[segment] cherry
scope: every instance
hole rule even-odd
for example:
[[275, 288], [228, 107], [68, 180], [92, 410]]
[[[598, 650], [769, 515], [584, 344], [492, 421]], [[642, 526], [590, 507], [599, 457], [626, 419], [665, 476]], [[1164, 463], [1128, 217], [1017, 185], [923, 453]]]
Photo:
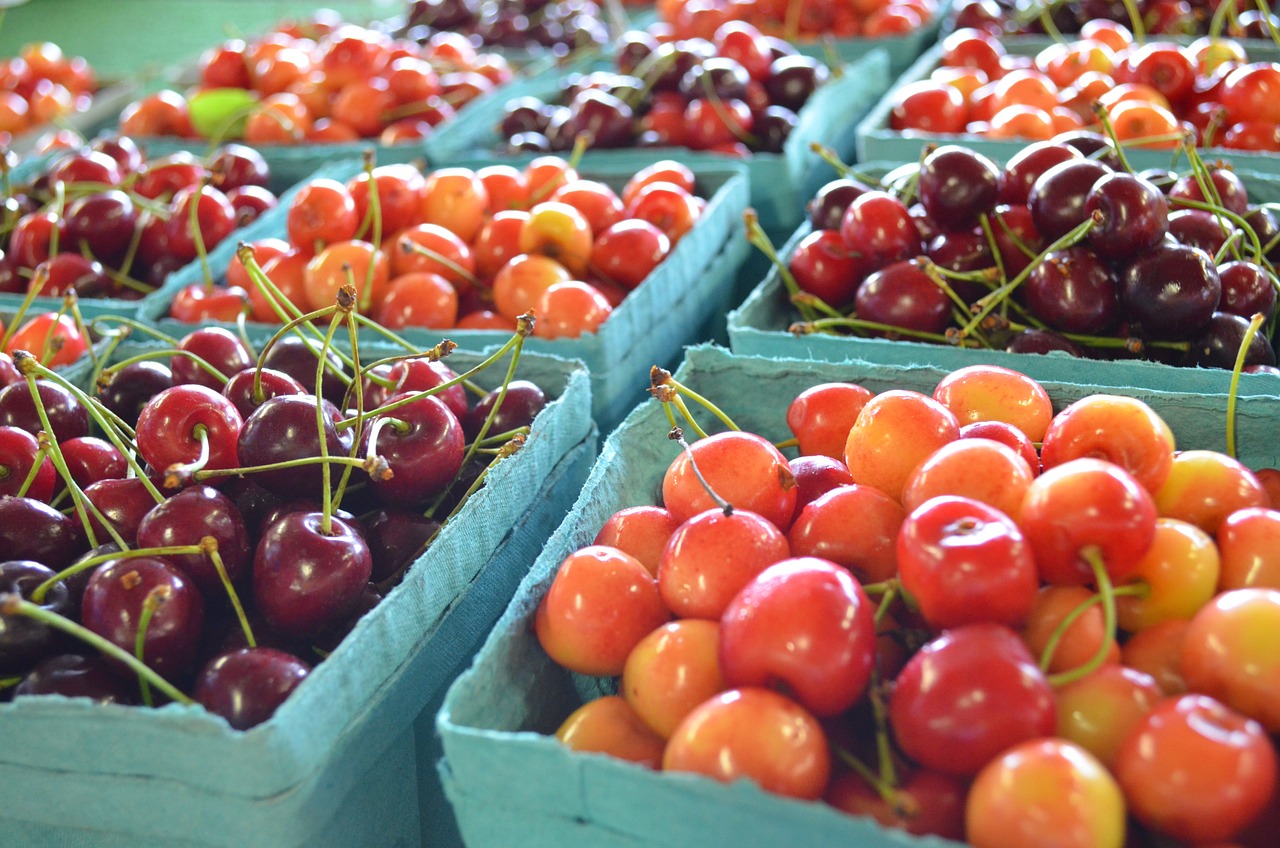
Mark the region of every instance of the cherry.
[[[443, 491], [456, 477], [462, 466], [465, 446], [461, 424], [445, 404], [435, 396], [421, 397], [373, 419], [365, 430], [361, 447], [364, 452], [377, 454], [386, 460], [391, 470], [391, 478], [372, 477], [371, 484], [380, 497], [389, 504], [410, 504], [424, 502]], [[400, 396], [393, 396], [388, 403], [394, 403]]]
[[1123, 260], [1143, 253], [1161, 243], [1168, 228], [1168, 205], [1163, 194], [1153, 184], [1129, 174], [1121, 172], [1104, 175], [1095, 182], [1085, 199], [1084, 208], [1087, 213], [1100, 216], [1089, 234], [1089, 241], [1094, 251], [1109, 260]]
[[144, 460], [154, 469], [165, 471], [175, 465], [184, 465], [196, 461], [202, 452], [202, 433], [207, 443], [207, 460], [202, 467], [207, 470], [229, 469], [239, 466], [237, 443], [244, 422], [232, 402], [206, 386], [183, 384], [163, 390], [144, 406], [139, 415], [136, 429], [138, 449]]
[[1218, 266], [1217, 270], [1222, 287], [1218, 309], [1247, 319], [1256, 313], [1271, 315], [1276, 303], [1276, 289], [1270, 273], [1257, 263], [1237, 259]]
[[464, 433], [468, 440], [474, 439], [491, 411], [497, 406], [497, 410], [493, 415], [493, 420], [488, 430], [488, 435], [496, 435], [529, 425], [548, 402], [545, 392], [536, 384], [526, 380], [513, 380], [508, 384], [500, 406], [498, 403], [500, 389], [494, 389], [484, 396], [467, 414], [462, 421]]
[[[127, 545], [132, 546], [136, 543], [138, 526], [146, 514], [156, 503], [151, 490], [138, 477], [125, 477], [99, 480], [84, 488], [85, 497], [95, 506], [107, 523]], [[99, 539], [107, 538], [108, 532], [97, 515], [91, 514], [90, 523]]]
[[209, 161], [208, 166], [211, 177], [211, 185], [225, 193], [247, 186], [267, 188], [269, 184], [270, 170], [268, 163], [261, 153], [254, 148], [243, 144], [230, 143], [222, 145]]
[[1094, 184], [1113, 170], [1101, 162], [1093, 159], [1073, 159], [1054, 165], [1038, 177], [1032, 185], [1028, 195], [1028, 206], [1037, 231], [1046, 239], [1055, 241], [1085, 221], [1089, 214], [1086, 201]]
[[203, 624], [203, 603], [200, 593], [186, 575], [162, 559], [154, 557], [136, 557], [103, 563], [93, 574], [85, 590], [81, 614], [84, 626], [133, 654], [149, 597], [155, 605], [143, 638], [142, 661], [165, 677], [182, 675], [195, 660]]
[[97, 397], [107, 409], [131, 426], [136, 425], [140, 413], [150, 399], [164, 390], [174, 385], [173, 375], [168, 366], [155, 360], [139, 360], [109, 373], [105, 384], [99, 385]]
[[249, 368], [234, 373], [222, 388], [222, 394], [231, 401], [243, 418], [248, 418], [267, 400], [273, 397], [289, 394], [307, 394], [307, 389], [291, 376], [271, 368]]
[[1199, 248], [1212, 256], [1217, 254], [1223, 247], [1234, 227], [1225, 222], [1212, 212], [1199, 209], [1181, 209], [1170, 213], [1168, 220], [1168, 232], [1179, 243], [1186, 246]]
[[916, 225], [906, 207], [898, 198], [885, 192], [877, 190], [864, 193], [854, 199], [846, 211], [840, 226], [840, 233], [849, 249], [861, 255], [869, 268], [880, 268], [893, 262], [911, 258], [921, 252], [921, 238]]
[[[314, 347], [311, 343], [295, 335], [287, 335], [263, 352], [259, 363], [260, 367], [278, 370], [292, 377], [305, 387], [314, 387], [319, 358], [317, 350], [318, 344]], [[322, 385], [323, 397], [334, 403], [341, 403], [347, 391], [347, 385], [340, 375], [344, 373], [343, 363], [332, 350], [326, 354], [326, 369]]]
[[866, 277], [858, 287], [855, 297], [855, 311], [859, 318], [878, 323], [926, 333], [942, 333], [951, 321], [953, 303], [938, 284], [930, 277], [916, 261], [897, 261], [883, 267]]
[[[1206, 326], [1189, 341], [1191, 345], [1186, 354], [1186, 364], [1197, 366], [1231, 369], [1235, 367], [1240, 349], [1249, 330], [1250, 322], [1245, 317], [1227, 312], [1215, 311]], [[1262, 333], [1254, 333], [1249, 342], [1244, 361], [1244, 366], [1276, 366], [1275, 350]]]
[[[181, 260], [190, 261], [197, 259], [198, 251], [196, 242], [197, 232], [205, 250], [211, 249], [228, 236], [235, 229], [235, 211], [224, 193], [215, 188], [205, 186], [201, 191], [198, 186], [193, 188], [184, 188], [175, 193], [172, 202], [172, 214], [167, 226], [167, 243], [170, 251]], [[196, 230], [191, 225], [191, 206], [195, 206]]]
[[[17, 495], [24, 485], [35, 464], [36, 456], [39, 450], [39, 443], [35, 436], [23, 429], [9, 426], [0, 426], [0, 495]], [[41, 458], [41, 465], [25, 495], [36, 500], [47, 502], [53, 497], [57, 473], [49, 457], [45, 456]]]
[[[70, 439], [89, 435], [91, 422], [88, 410], [82, 406], [71, 391], [59, 384], [45, 379], [35, 379], [35, 386], [40, 402], [49, 421], [54, 439], [60, 442]], [[25, 382], [8, 385], [0, 390], [0, 426], [14, 426], [36, 435], [44, 429], [31, 392]]]
[[807, 204], [808, 219], [813, 230], [838, 230], [846, 211], [855, 198], [873, 188], [858, 180], [846, 177], [827, 182]]
[[[424, 357], [416, 357], [397, 361], [391, 365], [386, 376], [395, 383], [391, 394], [416, 392], [429, 390], [456, 378], [455, 372], [444, 362]], [[465, 390], [460, 383], [433, 395], [444, 403], [460, 421], [466, 417], [469, 407]], [[381, 400], [372, 405], [382, 405]], [[366, 400], [370, 397], [366, 389]], [[498, 429], [495, 434], [503, 431]]]
[[1027, 305], [1034, 314], [1055, 329], [1065, 332], [1092, 335], [1100, 335], [1112, 329], [1120, 317], [1120, 304], [1117, 282], [1111, 269], [1091, 250], [1078, 245], [1047, 254], [1043, 262], [1033, 268], [1025, 279], [1022, 289]]
[[[273, 466], [286, 461], [320, 456], [320, 437], [317, 420], [317, 403], [321, 405], [325, 429], [324, 438], [329, 457], [347, 455], [350, 446], [351, 430], [338, 431], [335, 425], [342, 420], [342, 414], [333, 404], [310, 395], [281, 395], [264, 401], [243, 424], [238, 436], [237, 448], [240, 461], [244, 466]], [[293, 467], [273, 468], [255, 473], [255, 481], [265, 488], [286, 497], [301, 492], [319, 492], [324, 474], [319, 463]]]
[[1027, 145], [1010, 157], [1000, 177], [1000, 203], [1018, 205], [1027, 205], [1032, 184], [1049, 168], [1066, 161], [1084, 159], [1083, 154], [1076, 148], [1057, 141], [1040, 141]]
[[[214, 539], [228, 579], [235, 582], [248, 571], [251, 561], [250, 539], [244, 520], [234, 502], [225, 494], [209, 486], [198, 485], [187, 488], [150, 509], [137, 527], [137, 542], [140, 547], [164, 547], [200, 544], [206, 536]], [[191, 577], [207, 598], [224, 597], [225, 590], [210, 556], [206, 554], [169, 555], [168, 560]]]
[[62, 250], [86, 250], [96, 259], [108, 265], [117, 266], [125, 255], [137, 224], [138, 214], [129, 195], [118, 189], [81, 196], [68, 205], [64, 216], [66, 241], [60, 244]]
[[[203, 327], [189, 333], [180, 340], [177, 349], [197, 357], [210, 365], [224, 376], [228, 377], [252, 365], [252, 359], [243, 342], [232, 331], [219, 327]], [[225, 381], [208, 372], [189, 356], [175, 354], [170, 361], [170, 367], [175, 383], [202, 385], [220, 391]]]
[[0, 494], [0, 547], [10, 558], [33, 560], [55, 570], [61, 570], [77, 557], [86, 545], [82, 528], [74, 517], [65, 515], [47, 504], [30, 498], [21, 498]]
[[310, 672], [310, 666], [293, 655], [272, 648], [256, 647], [239, 649], [221, 654], [206, 664], [197, 678], [194, 694], [196, 700], [209, 711], [224, 718], [234, 729], [245, 730], [267, 721]]
[[1248, 210], [1248, 202], [1247, 191], [1242, 180], [1235, 172], [1223, 167], [1210, 167], [1208, 171], [1208, 181], [1215, 196], [1207, 197], [1199, 180], [1194, 174], [1188, 174], [1179, 178], [1168, 191], [1170, 203], [1173, 208], [1179, 208], [1179, 200], [1189, 200], [1204, 203], [1212, 203], [1238, 215], [1244, 215]]
[[120, 450], [106, 440], [95, 437], [82, 437], [64, 442], [59, 446], [66, 464], [74, 481], [82, 488], [102, 480], [123, 478], [127, 474], [128, 464]]
[[253, 593], [259, 609], [271, 626], [287, 635], [304, 638], [316, 635], [335, 625], [349, 614], [359, 601], [372, 570], [372, 557], [368, 546], [353, 526], [337, 517], [330, 517], [327, 528], [324, 515], [314, 512], [294, 512], [280, 518], [267, 527], [258, 543], [253, 562]]
[[58, 654], [41, 660], [22, 680], [14, 690], [14, 697], [49, 695], [77, 698], [88, 698], [99, 704], [132, 704], [136, 702], [136, 697], [125, 682], [113, 670], [106, 659], [99, 657], [87, 657], [74, 654]]
[[968, 148], [952, 145], [944, 145], [930, 152], [923, 160], [919, 173], [918, 189], [921, 201], [927, 213], [945, 230], [964, 230], [977, 225], [980, 216], [993, 210], [1000, 192], [1000, 168], [985, 156]]
[[1128, 318], [1141, 326], [1143, 333], [1152, 338], [1186, 338], [1203, 329], [1210, 321], [1220, 299], [1221, 283], [1211, 257], [1199, 248], [1161, 244], [1135, 259], [1122, 273], [1120, 279], [1120, 301]]
[[[25, 616], [0, 616], [0, 673], [8, 676], [24, 674], [54, 649], [61, 641], [61, 634], [47, 624]], [[32, 592], [56, 573], [39, 562], [27, 560], [9, 560], [0, 563], [0, 592], [14, 594], [30, 601]], [[67, 587], [61, 583], [54, 583], [39, 604], [46, 611], [67, 615], [71, 603]]]
[[373, 562], [370, 580], [376, 583], [382, 583], [397, 574], [402, 573], [440, 528], [439, 522], [425, 516], [421, 512], [402, 507], [388, 506], [381, 507], [363, 521], [365, 537], [370, 549]]

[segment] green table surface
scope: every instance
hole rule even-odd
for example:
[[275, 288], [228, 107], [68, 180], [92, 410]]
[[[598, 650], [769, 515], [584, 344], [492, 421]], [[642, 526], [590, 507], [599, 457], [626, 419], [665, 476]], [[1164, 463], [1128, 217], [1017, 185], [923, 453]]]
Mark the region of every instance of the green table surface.
[[[0, 57], [12, 56], [25, 44], [38, 41], [53, 41], [66, 53], [85, 57], [104, 81], [123, 77], [140, 78], [152, 88], [173, 68], [191, 64], [203, 50], [230, 36], [249, 36], [262, 32], [282, 19], [307, 17], [318, 8], [328, 8], [359, 24], [403, 14], [408, 0], [333, 0], [309, 3], [274, 0], [29, 0], [4, 9], [0, 24]], [[0, 0], [0, 7], [9, 6], [12, 0]]]

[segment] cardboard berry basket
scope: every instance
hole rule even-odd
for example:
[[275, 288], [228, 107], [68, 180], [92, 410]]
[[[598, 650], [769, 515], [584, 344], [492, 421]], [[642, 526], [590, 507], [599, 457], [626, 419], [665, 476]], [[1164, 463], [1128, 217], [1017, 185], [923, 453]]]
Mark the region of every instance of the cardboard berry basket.
[[[860, 123], [856, 131], [856, 161], [916, 161], [924, 144], [958, 143], [979, 151], [1001, 164], [1027, 145], [1027, 140], [990, 139], [972, 134], [945, 134], [900, 131], [889, 128], [895, 92], [904, 85], [929, 78], [933, 70], [938, 67], [943, 53], [943, 47], [940, 41], [922, 55], [898, 77], [893, 86]], [[1201, 149], [1200, 154], [1205, 160], [1226, 159], [1244, 168], [1266, 173], [1277, 173], [1280, 169], [1280, 157], [1268, 152], [1252, 152], [1211, 147]], [[1170, 149], [1156, 149], [1125, 145], [1125, 155], [1133, 169], [1185, 167], [1188, 161], [1180, 152]], [[1033, 56], [1055, 41], [1042, 36], [1005, 36], [999, 40], [1009, 54]], [[1280, 49], [1266, 41], [1251, 40], [1244, 42], [1250, 61], [1280, 61]]]
[[[118, 298], [79, 298], [77, 302], [79, 310], [86, 320], [104, 316], [137, 317], [144, 298], [130, 300]], [[260, 223], [255, 221], [230, 233], [224, 240], [207, 252], [211, 268], [226, 268], [240, 241], [255, 238], [254, 234], [261, 229]], [[350, 158], [331, 160], [303, 176], [327, 176], [343, 180], [357, 173], [362, 165], [357, 153]], [[59, 154], [54, 153], [20, 163], [10, 174], [10, 184], [18, 185], [39, 175]], [[280, 205], [286, 206], [303, 181], [301, 177], [288, 177], [272, 168], [269, 186], [278, 197]], [[41, 296], [34, 298], [31, 310], [47, 311], [59, 309], [64, 301], [61, 296]], [[202, 263], [197, 259], [171, 276], [181, 274], [189, 281], [202, 279]], [[0, 309], [16, 309], [24, 300], [24, 294], [0, 293]], [[165, 154], [148, 148], [145, 152], [149, 158]]]
[[[886, 54], [869, 48], [848, 61], [827, 83], [818, 88], [798, 113], [799, 121], [785, 143], [783, 153], [756, 153], [746, 160], [751, 192], [750, 204], [757, 210], [763, 226], [771, 232], [791, 230], [798, 222], [804, 203], [832, 174], [830, 168], [810, 154], [810, 145], [815, 142], [831, 147], [847, 158], [852, 155], [856, 125], [892, 82]], [[555, 99], [562, 88], [562, 74], [543, 75], [478, 98], [464, 116], [427, 138], [426, 147], [429, 162], [447, 162], [455, 158], [501, 156], [504, 142], [497, 130], [508, 101], [527, 95], [546, 101]], [[600, 163], [624, 163], [634, 171], [658, 159], [673, 158], [695, 168], [730, 161], [724, 155], [681, 148], [652, 148], [589, 150], [581, 163], [586, 171]], [[602, 60], [591, 67], [592, 71], [614, 68], [610, 61]]]
[[[419, 814], [422, 805], [443, 816], [439, 783], [417, 775], [414, 723], [424, 709], [432, 716], [445, 688], [500, 614], [532, 558], [571, 505], [596, 453], [597, 435], [590, 418], [590, 385], [582, 363], [526, 352], [517, 373], [540, 384], [552, 400], [538, 416], [526, 443], [515, 455], [493, 467], [488, 480], [393, 589], [314, 670], [268, 721], [242, 733], [201, 708], [172, 704], [156, 709], [103, 705], [57, 696], [18, 699], [0, 705], [0, 785], [10, 787], [0, 818], [0, 845], [188, 848], [349, 848], [363, 845], [408, 848], [434, 844], [433, 830], [453, 826]], [[505, 367], [483, 371], [477, 382], [490, 388], [501, 382]], [[461, 368], [478, 363], [479, 356], [455, 352], [448, 361]], [[371, 345], [367, 355], [387, 355], [390, 350]], [[121, 357], [144, 349], [136, 345], [120, 350]]]
[[[606, 442], [577, 503], [545, 547], [472, 666], [451, 686], [437, 720], [446, 756], [439, 766], [468, 848], [504, 848], [517, 843], [528, 848], [588, 845], [598, 848], [703, 848], [710, 845], [767, 848], [783, 845], [855, 845], [864, 848], [940, 848], [958, 843], [882, 829], [869, 818], [854, 818], [825, 805], [772, 796], [746, 780], [728, 784], [689, 774], [665, 774], [603, 755], [574, 753], [550, 735], [572, 710], [592, 696], [613, 690], [611, 681], [571, 675], [545, 655], [534, 633], [533, 615], [564, 556], [592, 542], [603, 522], [619, 508], [653, 503], [664, 473], [680, 449], [666, 437], [671, 424], [657, 400], [637, 407]], [[925, 366], [900, 366], [858, 361], [831, 363], [734, 355], [714, 346], [691, 347], [676, 378], [715, 402], [742, 427], [776, 441], [791, 436], [784, 419], [788, 402], [803, 389], [824, 381], [853, 381], [875, 392], [901, 388], [930, 393], [948, 369]], [[1179, 447], [1224, 450], [1226, 397], [1129, 388], [1102, 388], [1082, 383], [1044, 382], [1056, 409], [1099, 390], [1143, 398], [1171, 425]], [[1276, 398], [1243, 397], [1235, 410], [1241, 460], [1253, 468], [1280, 462], [1280, 446], [1274, 438]]]
[[[1118, 386], [1129, 385], [1188, 392], [1227, 393], [1232, 375], [1228, 369], [1173, 366], [1141, 359], [1083, 359], [1060, 352], [1038, 355], [913, 341], [821, 333], [794, 334], [788, 329], [801, 318], [788, 299], [787, 292], [777, 268], [773, 266], [742, 303], [726, 316], [731, 349], [737, 354], [831, 361], [861, 359], [889, 365], [931, 365], [950, 368], [979, 363], [997, 364], [1025, 372], [1036, 379], [1085, 382]], [[1280, 202], [1280, 178], [1236, 169], [1246, 184], [1251, 204]], [[1280, 377], [1270, 374], [1240, 374], [1240, 394], [1280, 394]], [[779, 255], [788, 262], [798, 244], [813, 230], [806, 220], [779, 249]], [[866, 163], [867, 174], [880, 173], [893, 166], [884, 163]]]
[[[528, 338], [525, 349], [584, 360], [591, 374], [593, 413], [603, 433], [612, 427], [641, 399], [644, 387], [635, 385], [634, 375], [643, 376], [654, 362], [675, 362], [683, 345], [706, 338], [708, 326], [732, 308], [737, 269], [748, 252], [741, 221], [747, 202], [747, 179], [741, 163], [719, 159], [693, 165], [698, 193], [708, 201], [701, 217], [661, 264], [616, 307], [597, 332], [574, 339]], [[169, 305], [176, 291], [198, 279], [198, 269], [189, 267], [172, 276], [162, 289], [144, 299], [138, 317], [173, 335], [182, 336], [193, 327], [167, 318]], [[450, 330], [445, 332], [408, 328], [397, 332], [406, 339], [429, 346], [445, 335], [465, 350], [480, 350], [506, 341], [510, 334], [496, 331]], [[603, 181], [619, 190], [639, 167], [628, 160], [592, 160], [577, 169], [582, 176]], [[285, 206], [256, 221], [250, 237], [285, 236]], [[249, 337], [257, 343], [275, 333], [276, 325], [249, 324]], [[215, 274], [220, 277], [231, 257], [230, 251], [219, 254]], [[455, 164], [475, 168], [493, 162], [455, 160]]]

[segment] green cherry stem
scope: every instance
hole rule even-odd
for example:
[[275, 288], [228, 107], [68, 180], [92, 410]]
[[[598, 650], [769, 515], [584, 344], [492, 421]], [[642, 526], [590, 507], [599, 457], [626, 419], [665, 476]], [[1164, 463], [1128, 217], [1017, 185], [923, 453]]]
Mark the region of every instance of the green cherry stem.
[[12, 315], [7, 329], [0, 338], [0, 350], [7, 350], [12, 336], [22, 324], [25, 317], [48, 278], [48, 269], [43, 263], [38, 265], [29, 284], [28, 290], [22, 301]]
[[[152, 619], [157, 609], [169, 600], [172, 594], [171, 588], [166, 585], [159, 585], [152, 588], [145, 597], [141, 608], [135, 642], [134, 654], [139, 663], [145, 665], [145, 639]], [[143, 703], [148, 707], [155, 707], [148, 680], [145, 676], [139, 675], [139, 685]]]
[[1233, 458], [1237, 456], [1236, 433], [1236, 410], [1239, 388], [1239, 382], [1251, 343], [1266, 319], [1263, 313], [1254, 313], [1244, 334], [1233, 366], [1227, 403], [1226, 418], [1226, 453]]
[[379, 189], [374, 174], [375, 155], [371, 147], [364, 151], [364, 167], [369, 181], [368, 196], [368, 203], [371, 220], [373, 254], [365, 270], [365, 278], [359, 294], [358, 309], [362, 314], [372, 312], [373, 281], [377, 265], [377, 254], [381, 250], [382, 232], [382, 214]]
[[680, 394], [697, 403], [718, 419], [730, 430], [737, 431], [741, 429], [728, 415], [709, 399], [677, 380], [670, 372], [655, 366], [650, 371], [651, 389], [661, 386], [669, 387]]
[[[1078, 667], [1052, 675], [1047, 675], [1046, 679], [1050, 686], [1057, 688], [1080, 679], [1090, 674], [1103, 664], [1114, 640], [1116, 631], [1116, 591], [1107, 572], [1100, 550], [1093, 545], [1083, 549], [1080, 554], [1089, 564], [1093, 573], [1103, 611], [1103, 637], [1098, 649], [1090, 659]], [[1046, 653], [1051, 660], [1052, 654], [1046, 646]]]
[[208, 556], [216, 571], [225, 590], [245, 636], [248, 647], [252, 648], [257, 646], [256, 640], [237, 591], [231, 581], [220, 553], [217, 540], [214, 536], [206, 536], [201, 539], [199, 549]]
[[121, 551], [106, 553], [80, 560], [48, 578], [40, 584], [31, 592], [30, 599], [37, 604], [43, 604], [48, 591], [55, 585], [107, 562], [144, 557], [163, 557], [201, 554], [205, 550], [199, 545], [176, 545], [147, 548], [121, 549]]
[[803, 295], [803, 291], [786, 263], [781, 258], [772, 242], [759, 223], [758, 216], [754, 209], [747, 209], [744, 213], [743, 217], [748, 243], [763, 253], [776, 270], [792, 301], [796, 306], [802, 318], [806, 320], [812, 320], [818, 316], [809, 304], [796, 299]]
[[206, 292], [211, 292], [214, 287], [214, 281], [202, 232], [199, 225], [199, 206], [205, 189], [210, 182], [207, 174], [199, 179], [196, 183], [189, 208], [188, 223], [200, 266]]
[[126, 665], [142, 679], [174, 701], [191, 706], [195, 702], [161, 677], [132, 654], [90, 630], [62, 616], [44, 609], [16, 594], [0, 594], [0, 615], [22, 615], [48, 625], [81, 640], [102, 653]]
[[314, 394], [317, 400], [316, 407], [316, 420], [322, 477], [322, 510], [321, 533], [326, 536], [332, 535], [333, 491], [325, 426], [325, 412], [323, 402], [323, 380], [325, 375], [327, 352], [332, 346], [333, 338], [339, 325], [345, 319], [345, 313], [354, 307], [356, 296], [355, 286], [347, 285], [339, 289], [336, 308], [331, 310], [331, 318], [326, 336], [318, 356], [314, 387]]

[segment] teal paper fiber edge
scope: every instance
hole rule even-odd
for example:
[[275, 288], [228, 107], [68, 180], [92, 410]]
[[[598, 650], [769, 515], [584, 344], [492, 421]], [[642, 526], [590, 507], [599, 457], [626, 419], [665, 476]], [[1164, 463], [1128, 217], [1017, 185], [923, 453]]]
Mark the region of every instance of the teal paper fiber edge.
[[[861, 358], [889, 365], [935, 365], [951, 369], [981, 363], [1006, 366], [1043, 380], [1077, 381], [1101, 385], [1133, 385], [1171, 391], [1225, 393], [1229, 388], [1232, 372], [1226, 369], [1172, 366], [1144, 360], [1101, 360], [1078, 358], [1063, 353], [1027, 354], [995, 350], [963, 348], [923, 342], [832, 335], [820, 333], [794, 335], [787, 328], [800, 318], [788, 302], [786, 291], [776, 267], [771, 267], [767, 275], [726, 319], [731, 349], [737, 354], [835, 361]], [[1280, 176], [1239, 170], [1252, 203], [1280, 202]], [[1280, 395], [1280, 377], [1270, 374], [1240, 374], [1239, 394]], [[812, 231], [808, 222], [801, 225], [778, 252], [786, 262], [802, 239]], [[882, 163], [868, 164], [873, 173]]]
[[[0, 783], [27, 787], [5, 808], [3, 815], [35, 824], [84, 824], [152, 840], [183, 839], [200, 833], [214, 845], [273, 847], [300, 836], [315, 836], [325, 819], [314, 810], [332, 807], [405, 729], [443, 683], [418, 667], [434, 634], [525, 513], [549, 497], [539, 489], [565, 455], [593, 435], [590, 414], [590, 384], [582, 363], [544, 355], [524, 354], [518, 376], [535, 380], [555, 399], [541, 412], [523, 449], [493, 468], [487, 481], [394, 591], [364, 618], [267, 723], [240, 733], [199, 708], [170, 705], [156, 710], [95, 705], [82, 699], [39, 698], [0, 704], [0, 734], [8, 741], [0, 755]], [[499, 384], [506, 369], [501, 365], [484, 372], [476, 381], [487, 388]], [[481, 361], [482, 355], [457, 352], [447, 361], [459, 369]], [[361, 346], [369, 357], [399, 352], [381, 345]], [[416, 817], [409, 830], [417, 832], [416, 805], [403, 815]], [[156, 810], [181, 810], [183, 815], [153, 815]], [[413, 773], [411, 745], [405, 755]]]
[[[942, 43], [938, 43], [926, 52], [897, 79], [890, 90], [859, 124], [856, 133], [857, 160], [917, 161], [922, 147], [927, 144], [958, 143], [979, 151], [1001, 164], [1028, 145], [1030, 140], [994, 140], [971, 134], [946, 134], [896, 131], [889, 128], [894, 92], [912, 82], [927, 79], [939, 64], [943, 53]], [[1221, 148], [1205, 148], [1198, 152], [1207, 161], [1225, 159], [1246, 168], [1265, 173], [1280, 173], [1280, 157], [1268, 152], [1259, 153]], [[1133, 169], [1186, 167], [1186, 158], [1174, 150], [1146, 149], [1127, 145], [1125, 155]], [[1010, 54], [1032, 56], [1056, 42], [1042, 36], [1006, 36], [1000, 40]], [[1250, 61], [1274, 61], [1280, 58], [1280, 48], [1263, 41], [1251, 40], [1247, 42]]]
[[[709, 200], [700, 219], [658, 267], [616, 307], [597, 332], [574, 339], [527, 339], [524, 349], [584, 360], [592, 376], [593, 413], [603, 432], [613, 427], [639, 399], [647, 386], [647, 367], [676, 359], [682, 345], [701, 340], [696, 334], [716, 308], [721, 316], [733, 304], [727, 301], [735, 276], [716, 263], [726, 255], [739, 263], [746, 252], [734, 239], [743, 239], [742, 215], [748, 204], [747, 178], [742, 163], [720, 158], [693, 167], [699, 188]], [[172, 335], [182, 336], [193, 328], [166, 317], [174, 293], [199, 278], [195, 269], [188, 268], [170, 278], [164, 289], [145, 301], [138, 317]], [[421, 328], [404, 328], [397, 333], [409, 341], [429, 348], [445, 336], [467, 350], [477, 350], [506, 342], [511, 334], [497, 331], [461, 330], [434, 331]], [[630, 162], [598, 160], [579, 168], [579, 174], [620, 188], [636, 170]], [[257, 222], [254, 238], [285, 235], [284, 210], [274, 210]], [[247, 327], [251, 341], [261, 345], [278, 326], [251, 322]], [[231, 257], [227, 252], [213, 265], [216, 277], [221, 278]], [[494, 160], [464, 160], [458, 165], [477, 169]]]
[[[857, 124], [888, 89], [892, 78], [888, 56], [882, 50], [868, 50], [847, 65], [814, 93], [798, 114], [799, 121], [780, 154], [756, 153], [746, 160], [751, 190], [751, 204], [758, 212], [762, 225], [771, 232], [793, 228], [803, 214], [803, 205], [834, 172], [809, 151], [814, 141], [833, 148], [844, 160], [853, 157]], [[428, 160], [441, 165], [455, 159], [499, 156], [503, 141], [497, 131], [506, 102], [522, 95], [547, 100], [557, 98], [562, 88], [559, 78], [549, 79], [545, 76], [513, 84], [509, 89], [479, 98], [465, 114], [427, 139]], [[618, 161], [635, 171], [659, 159], [674, 158], [692, 167], [733, 161], [723, 155], [674, 147], [587, 151], [579, 170], [590, 170], [597, 161]], [[593, 65], [596, 70], [614, 67], [604, 60]]]
[[[853, 818], [823, 805], [772, 796], [744, 780], [727, 785], [697, 776], [662, 774], [600, 755], [572, 753], [548, 736], [580, 701], [571, 676], [545, 656], [532, 631], [532, 617], [563, 556], [592, 541], [606, 518], [619, 508], [652, 503], [662, 476], [679, 449], [666, 438], [670, 424], [656, 400], [638, 407], [607, 440], [579, 499], [538, 558], [471, 668], [451, 686], [437, 720], [446, 755], [440, 770], [468, 847], [591, 845], [596, 848], [700, 848], [710, 845], [733, 845], [737, 848], [775, 848], [780, 845], [856, 845], [866, 848], [940, 848], [958, 843], [882, 829], [870, 820]], [[853, 381], [875, 392], [899, 388], [930, 392], [948, 371], [934, 367], [901, 367], [858, 361], [834, 363], [734, 355], [713, 346], [692, 347], [676, 377], [718, 404], [743, 427], [775, 440], [789, 435], [784, 418], [788, 401], [806, 387], [826, 381]], [[1181, 448], [1223, 449], [1226, 397], [1105, 386], [1100, 390], [1143, 398], [1170, 424]], [[1236, 415], [1242, 460], [1252, 467], [1276, 465], [1280, 454], [1273, 430], [1280, 399], [1242, 397]], [[1044, 383], [1057, 409], [1101, 389], [1084, 383]]]

